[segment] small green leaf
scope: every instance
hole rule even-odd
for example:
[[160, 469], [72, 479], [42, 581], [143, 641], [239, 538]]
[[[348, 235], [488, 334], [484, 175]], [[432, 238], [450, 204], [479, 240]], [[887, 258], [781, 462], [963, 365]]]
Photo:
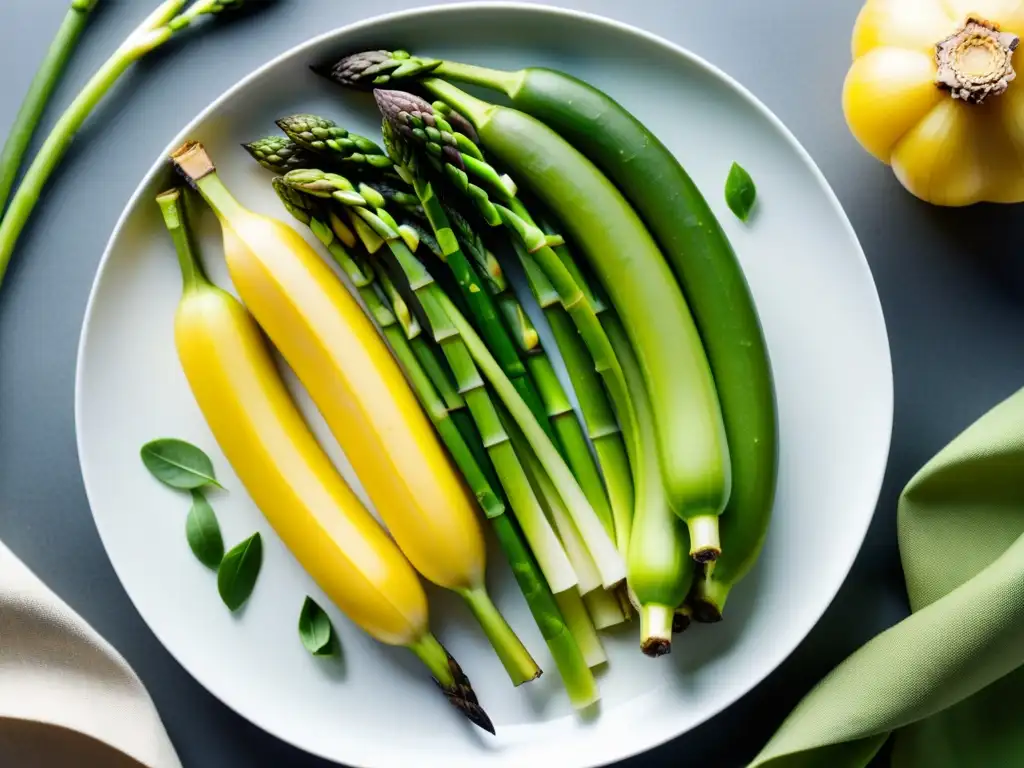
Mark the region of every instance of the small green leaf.
[[209, 485], [221, 487], [215, 477], [212, 462], [202, 450], [191, 444], [179, 439], [165, 438], [152, 441], [143, 446], [140, 452], [143, 463], [155, 478], [172, 488], [188, 490]]
[[231, 549], [223, 558], [218, 568], [218, 590], [223, 601], [230, 610], [235, 611], [248, 599], [254, 587], [262, 563], [262, 541], [258, 532]]
[[329, 617], [323, 610], [312, 598], [307, 596], [301, 609], [298, 626], [299, 635], [305, 648], [314, 656], [329, 656], [334, 655], [335, 647], [335, 639], [333, 627]]
[[747, 221], [756, 199], [756, 187], [748, 172], [738, 164], [734, 162], [727, 177], [725, 188], [725, 196], [727, 204], [734, 214], [742, 221]]
[[200, 490], [194, 488], [191, 492], [193, 503], [186, 520], [186, 534], [189, 545], [197, 559], [210, 568], [217, 569], [224, 557], [224, 546], [222, 536], [216, 516], [212, 508]]

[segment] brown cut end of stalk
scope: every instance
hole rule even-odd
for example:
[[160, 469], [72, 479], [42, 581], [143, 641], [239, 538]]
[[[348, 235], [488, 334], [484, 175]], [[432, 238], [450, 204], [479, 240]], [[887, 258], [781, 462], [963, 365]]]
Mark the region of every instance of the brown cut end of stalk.
[[189, 141], [170, 154], [170, 158], [176, 169], [193, 185], [205, 176], [215, 172], [216, 168], [212, 160], [201, 143], [194, 141]]
[[1007, 90], [1011, 81], [1016, 79], [1011, 57], [1021, 41], [1017, 35], [1007, 32], [1001, 32], [997, 24], [973, 16], [968, 18], [958, 31], [937, 43], [935, 57], [937, 66], [936, 81], [937, 86], [949, 91], [952, 98], [972, 104], [980, 104], [991, 96], [998, 96]]
[[672, 634], [680, 634], [689, 628], [692, 620], [693, 610], [689, 605], [684, 605], [677, 609], [673, 617], [672, 630]]
[[700, 623], [716, 623], [722, 620], [722, 613], [718, 606], [703, 599], [698, 598], [694, 599], [692, 607], [693, 611], [693, 618]]
[[435, 682], [444, 693], [450, 704], [460, 711], [474, 724], [494, 735], [495, 729], [491, 720], [481, 706], [468, 678], [459, 665], [450, 654], [447, 655], [448, 661], [454, 680], [453, 686], [447, 687], [443, 686], [435, 678]]
[[691, 553], [693, 559], [698, 563], [705, 564], [713, 562], [721, 555], [721, 549], [716, 547], [705, 547]]
[[671, 651], [671, 641], [661, 638], [649, 638], [641, 643], [641, 649], [643, 653], [649, 657], [655, 658], [669, 654]]

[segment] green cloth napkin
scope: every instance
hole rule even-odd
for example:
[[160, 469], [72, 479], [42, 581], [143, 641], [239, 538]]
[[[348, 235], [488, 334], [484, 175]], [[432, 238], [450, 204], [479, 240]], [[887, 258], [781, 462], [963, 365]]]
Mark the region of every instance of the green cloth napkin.
[[804, 698], [757, 757], [749, 768], [850, 768], [866, 766], [892, 735], [894, 768], [1016, 768], [1024, 766], [1024, 393], [1023, 389], [987, 413], [929, 462], [905, 487], [898, 508], [899, 545], [913, 615], [873, 639], [838, 666]]

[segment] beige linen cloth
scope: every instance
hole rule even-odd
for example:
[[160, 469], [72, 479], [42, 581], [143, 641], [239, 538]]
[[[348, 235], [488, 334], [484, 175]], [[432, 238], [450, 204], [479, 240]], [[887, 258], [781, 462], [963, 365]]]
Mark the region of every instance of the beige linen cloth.
[[0, 543], [0, 764], [24, 768], [182, 768], [146, 688], [118, 652], [40, 581], [7, 547]]

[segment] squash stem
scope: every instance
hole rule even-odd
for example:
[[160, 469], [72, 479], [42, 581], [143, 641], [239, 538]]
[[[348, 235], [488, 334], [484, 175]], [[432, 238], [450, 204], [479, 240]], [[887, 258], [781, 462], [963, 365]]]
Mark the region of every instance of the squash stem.
[[657, 604], [649, 603], [642, 606], [640, 610], [641, 628], [641, 648], [644, 654], [653, 657], [669, 654], [671, 647], [673, 622], [676, 608]]
[[726, 602], [732, 585], [715, 579], [713, 573], [696, 580], [689, 601], [692, 606], [693, 618], [702, 623], [714, 623], [721, 620]]
[[437, 78], [427, 78], [420, 83], [429, 91], [448, 104], [472, 123], [478, 131], [495, 108], [492, 104], [477, 98], [457, 87]]
[[719, 536], [719, 521], [717, 515], [709, 514], [704, 514], [688, 518], [686, 522], [689, 530], [691, 543], [690, 554], [697, 562], [705, 563], [714, 561], [721, 553], [721, 546]]
[[170, 234], [176, 250], [183, 281], [183, 291], [187, 293], [201, 286], [210, 285], [199, 261], [192, 243], [190, 232], [187, 224], [183, 193], [181, 189], [173, 188], [158, 195], [156, 199], [161, 211], [166, 228]]
[[438, 76], [494, 90], [502, 91], [511, 98], [519, 90], [526, 75], [524, 71], [512, 72], [452, 61], [445, 60], [432, 72]]

